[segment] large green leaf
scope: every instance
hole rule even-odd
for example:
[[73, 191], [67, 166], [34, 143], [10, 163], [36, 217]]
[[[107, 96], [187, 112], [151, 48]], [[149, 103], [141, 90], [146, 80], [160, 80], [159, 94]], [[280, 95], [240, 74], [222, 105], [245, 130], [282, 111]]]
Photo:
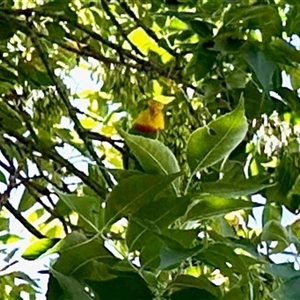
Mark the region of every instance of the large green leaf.
[[203, 79], [212, 69], [212, 68], [216, 61], [216, 53], [217, 52], [208, 50], [202, 47], [202, 45], [199, 45], [195, 50], [192, 58], [186, 67], [185, 72], [188, 77], [194, 75], [197, 81]]
[[197, 278], [192, 276], [186, 275], [179, 275], [168, 285], [167, 289], [172, 291], [173, 292], [171, 298], [172, 299], [203, 299], [205, 298], [199, 298], [199, 294], [197, 298], [178, 298], [175, 296], [175, 292], [181, 290], [195, 288], [193, 289], [204, 290], [210, 294], [210, 296], [206, 296], [205, 299], [220, 299], [222, 297], [222, 293], [221, 289], [208, 280], [205, 276], [201, 276]]
[[165, 176], [157, 175], [148, 175], [144, 174], [142, 175], [135, 175], [121, 181], [112, 191], [109, 196], [107, 200], [106, 214], [105, 215], [106, 223], [109, 224], [115, 221], [119, 218], [126, 216], [133, 213], [143, 206], [154, 202], [156, 196], [167, 188], [180, 174], [174, 174]]
[[101, 219], [103, 214], [102, 211], [103, 209], [101, 205], [101, 199], [96, 197], [88, 196], [79, 196], [72, 194], [66, 194], [59, 192], [57, 192], [61, 200], [72, 210], [80, 215], [83, 219], [86, 222], [97, 232], [98, 232], [102, 223]]
[[[122, 136], [124, 137], [126, 143], [130, 149], [134, 156], [135, 156], [145, 172], [151, 174], [157, 174], [164, 175], [181, 172], [176, 158], [169, 148], [162, 143], [157, 140], [147, 138], [140, 136], [132, 135], [122, 132]], [[177, 179], [174, 183], [178, 189], [179, 181]]]
[[240, 199], [231, 199], [210, 195], [205, 195], [200, 197], [199, 196], [200, 200], [196, 200], [194, 205], [187, 211], [186, 216], [186, 220], [201, 220], [218, 216], [223, 215], [230, 212], [239, 210], [244, 209], [250, 209], [258, 206], [253, 202]]
[[47, 252], [47, 254], [60, 253], [74, 246], [87, 241], [88, 240], [85, 235], [76, 231], [74, 231], [69, 234], [63, 239], [61, 240], [50, 249]]
[[151, 233], [148, 228], [144, 228], [135, 221], [134, 218], [150, 221], [153, 226], [161, 229], [166, 227], [184, 214], [187, 208], [190, 201], [190, 196], [180, 197], [176, 197], [166, 197], [160, 198], [154, 203], [150, 203], [142, 207], [135, 213], [132, 220], [130, 219], [126, 234], [126, 242], [130, 250], [136, 250], [141, 248]]
[[245, 57], [245, 59], [249, 65], [253, 70], [258, 80], [265, 92], [268, 92], [271, 88], [273, 84], [273, 76], [277, 68], [274, 62], [270, 59], [261, 51], [253, 47], [252, 47], [246, 52]]
[[99, 297], [99, 299], [104, 300], [152, 300], [153, 298], [152, 292], [146, 284], [146, 283], [139, 275], [132, 272], [130, 273], [128, 272], [121, 275], [114, 279], [105, 281], [87, 281], [89, 285], [93, 290]]
[[271, 249], [273, 253], [278, 253], [283, 251], [290, 244], [288, 235], [287, 231], [278, 221], [274, 220], [271, 220], [265, 224], [261, 236], [261, 241], [264, 241], [270, 243], [273, 241], [277, 241], [278, 243], [275, 248]]
[[[62, 299], [83, 300], [90, 300], [94, 299], [93, 297], [88, 294], [86, 290], [84, 285], [80, 284], [76, 279], [69, 276], [67, 276], [53, 269], [52, 268], [51, 272], [58, 282], [61, 287], [61, 291], [62, 291], [65, 297]], [[51, 299], [51, 297], [47, 297], [47, 299]]]
[[280, 222], [282, 217], [282, 206], [274, 203], [269, 203], [264, 206], [264, 207], [262, 219], [263, 226], [265, 226], [269, 221], [274, 220]]
[[254, 194], [266, 188], [275, 185], [273, 184], [267, 184], [263, 183], [267, 178], [256, 177], [252, 177], [248, 179], [237, 180], [233, 182], [229, 182], [221, 180], [216, 182], [210, 182], [200, 183], [199, 187], [201, 192], [226, 197], [234, 197], [245, 196], [249, 195]]
[[[239, 255], [235, 253], [234, 249], [233, 249], [225, 244], [219, 243], [213, 243], [206, 248], [201, 251], [198, 255], [199, 260], [218, 269], [220, 269], [223, 275], [232, 277], [234, 273], [238, 273], [244, 275], [246, 275], [248, 271], [248, 267], [249, 267], [243, 259], [244, 255]], [[227, 266], [229, 262], [230, 266]]]
[[202, 245], [189, 249], [186, 248], [176, 241], [162, 234], [157, 233], [155, 239], [152, 238], [146, 241], [141, 251], [140, 257], [140, 261], [143, 269], [149, 269], [168, 270], [173, 269], [177, 267], [184, 261], [190, 257], [197, 253], [202, 249]]
[[104, 247], [104, 243], [98, 236], [93, 238], [79, 243], [63, 249], [60, 254], [60, 256], [53, 266], [54, 269], [59, 272], [66, 275], [70, 275], [78, 269], [90, 261], [95, 260], [101, 260], [108, 261], [111, 263], [116, 260], [114, 256]]
[[193, 132], [188, 141], [187, 150], [187, 158], [190, 168], [193, 173], [197, 171], [210, 166], [225, 158], [241, 143], [245, 136], [248, 128], [247, 120], [244, 115], [244, 105], [242, 99], [236, 109], [229, 113], [222, 116], [217, 119], [210, 122], [207, 126], [200, 128]]
[[293, 263], [274, 264], [270, 264], [272, 263], [266, 265], [266, 271], [273, 275], [274, 276], [279, 277], [285, 280], [287, 280], [291, 279], [295, 277], [300, 277], [300, 273], [299, 270], [295, 270], [294, 265]]
[[297, 276], [281, 284], [272, 294], [273, 299], [276, 300], [297, 300], [299, 299], [300, 289], [300, 276]]

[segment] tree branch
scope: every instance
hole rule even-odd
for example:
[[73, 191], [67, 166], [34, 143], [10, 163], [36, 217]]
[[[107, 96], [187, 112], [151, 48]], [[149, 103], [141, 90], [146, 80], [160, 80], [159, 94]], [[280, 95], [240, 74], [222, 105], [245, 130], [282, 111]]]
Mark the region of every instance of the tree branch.
[[19, 222], [32, 234], [39, 239], [46, 238], [46, 236], [45, 236], [41, 233], [24, 218], [21, 213], [17, 210], [7, 201], [4, 205], [4, 206]]
[[69, 115], [72, 120], [74, 124], [75, 129], [80, 137], [84, 143], [88, 151], [92, 157], [98, 165], [109, 187], [112, 188], [114, 185], [105, 167], [93, 148], [92, 142], [89, 139], [85, 134], [85, 130], [81, 125], [79, 120], [73, 107], [69, 101], [68, 96], [62, 83], [60, 79], [54, 74], [54, 70], [51, 65], [45, 51], [39, 41], [37, 36], [33, 30], [28, 28], [29, 33], [32, 41], [36, 48], [51, 79], [56, 87], [58, 93], [66, 107], [68, 111]]

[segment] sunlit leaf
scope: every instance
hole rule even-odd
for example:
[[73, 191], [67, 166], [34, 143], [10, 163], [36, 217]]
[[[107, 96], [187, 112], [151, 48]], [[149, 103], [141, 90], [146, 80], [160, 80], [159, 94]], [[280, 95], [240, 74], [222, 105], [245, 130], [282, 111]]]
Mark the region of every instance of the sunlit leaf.
[[53, 247], [59, 240], [60, 239], [51, 239], [45, 238], [34, 242], [28, 246], [25, 250], [22, 255], [22, 257], [29, 260], [33, 260], [37, 258], [47, 251], [49, 249]]
[[165, 50], [159, 47], [155, 41], [150, 37], [147, 34], [143, 29], [139, 27], [131, 32], [128, 36], [132, 43], [136, 45], [139, 49], [142, 52], [146, 55], [148, 54], [150, 50], [159, 54], [163, 63], [167, 63], [168, 61], [172, 59], [172, 56]]
[[187, 159], [192, 172], [205, 168], [214, 164], [228, 156], [244, 138], [248, 128], [248, 124], [244, 115], [244, 108], [243, 101], [240, 101], [239, 105], [231, 112], [209, 123], [206, 127], [200, 128], [193, 132], [189, 139], [187, 147]]

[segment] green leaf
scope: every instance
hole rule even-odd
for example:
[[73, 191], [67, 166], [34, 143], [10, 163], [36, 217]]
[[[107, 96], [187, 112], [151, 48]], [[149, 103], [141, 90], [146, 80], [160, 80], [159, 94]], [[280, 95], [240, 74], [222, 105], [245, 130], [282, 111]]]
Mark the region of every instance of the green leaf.
[[300, 289], [300, 275], [282, 283], [271, 295], [274, 300], [297, 300], [299, 299]]
[[15, 131], [21, 129], [19, 128], [23, 128], [23, 126], [19, 116], [17, 112], [7, 105], [5, 102], [1, 101], [0, 104], [0, 122], [3, 129], [9, 132]]
[[7, 181], [6, 177], [2, 171], [0, 171], [0, 182], [5, 183], [6, 185]]
[[192, 58], [186, 67], [185, 72], [186, 76], [189, 77], [193, 75], [195, 76], [196, 81], [198, 81], [204, 78], [212, 69], [216, 61], [216, 57], [217, 55], [215, 51], [211, 51], [207, 49], [204, 48], [200, 45], [195, 49], [194, 54]]
[[20, 212], [24, 212], [26, 211], [33, 206], [36, 202], [35, 198], [31, 195], [27, 189], [25, 189], [21, 199], [19, 203], [18, 209]]
[[196, 240], [199, 233], [198, 230], [194, 229], [185, 230], [179, 229], [164, 229], [163, 231], [162, 229], [162, 234], [166, 237], [167, 237], [175, 241], [183, 247], [186, 248], [190, 248], [190, 247], [195, 240]]
[[81, 300], [93, 300], [94, 298], [89, 295], [86, 291], [85, 286], [79, 283], [76, 279], [69, 276], [67, 276], [53, 269], [52, 268], [51, 273], [56, 279], [61, 287], [61, 289], [65, 296], [64, 299]]
[[225, 18], [225, 24], [233, 26], [243, 26], [244, 30], [250, 29], [254, 30], [258, 29], [262, 34], [264, 40], [269, 41], [272, 36], [280, 36], [282, 29], [281, 19], [278, 12], [277, 8], [271, 5], [265, 4], [260, 5], [245, 5], [238, 7], [234, 7], [230, 10]]
[[101, 206], [101, 199], [96, 197], [88, 196], [79, 196], [72, 194], [66, 194], [56, 191], [62, 201], [73, 211], [79, 214], [83, 219], [86, 222], [97, 232], [98, 232], [102, 223], [101, 220], [102, 213], [100, 212], [104, 209]]
[[85, 235], [76, 231], [74, 231], [69, 234], [63, 239], [61, 240], [51, 248], [48, 250], [46, 254], [60, 253], [67, 249], [84, 242], [88, 240]]
[[33, 260], [34, 260], [39, 257], [49, 249], [53, 247], [60, 239], [55, 239], [57, 238], [52, 239], [44, 238], [34, 242], [27, 247], [23, 253], [22, 256], [24, 259]]
[[218, 216], [223, 215], [230, 212], [239, 210], [244, 209], [250, 209], [256, 207], [257, 205], [251, 201], [247, 201], [239, 199], [229, 199], [210, 195], [204, 196], [200, 196], [200, 200], [195, 201], [195, 204], [187, 211], [185, 219], [188, 220], [201, 220]]
[[65, 37], [66, 33], [66, 32], [59, 24], [50, 22], [52, 23], [47, 23], [47, 25], [46, 26], [49, 33], [50, 38], [53, 39], [61, 40]]
[[45, 11], [61, 12], [67, 9], [69, 4], [70, 0], [54, 0], [47, 3], [42, 6], [41, 5], [41, 9], [43, 9]]
[[229, 182], [221, 180], [216, 182], [208, 182], [200, 183], [199, 187], [202, 193], [209, 193], [214, 195], [226, 197], [230, 198], [250, 195], [254, 194], [266, 188], [275, 185], [273, 184], [265, 184], [261, 182], [266, 181], [266, 177], [261, 177], [257, 176], [256, 178], [255, 176], [248, 179], [244, 179], [236, 180], [233, 182]]
[[33, 86], [34, 87], [39, 87], [48, 86], [53, 84], [52, 80], [47, 72], [43, 72], [37, 69], [34, 65], [30, 65], [29, 63], [20, 62], [18, 66], [20, 70], [21, 77], [23, 81], [30, 81], [30, 82]]
[[231, 300], [233, 299], [240, 300], [244, 299], [245, 295], [245, 291], [244, 290], [243, 291], [241, 286], [238, 286], [234, 287], [227, 292], [222, 299], [223, 300]]
[[9, 25], [11, 26], [7, 26], [8, 24], [8, 20], [6, 19], [2, 19], [1, 17], [0, 22], [0, 41], [2, 41], [10, 39], [16, 32], [16, 27], [12, 25], [16, 25], [15, 24], [14, 22], [10, 22]]
[[217, 119], [212, 121], [205, 127], [200, 128], [193, 132], [188, 141], [187, 150], [187, 159], [191, 170], [194, 174], [198, 170], [208, 167], [227, 157], [242, 141], [247, 133], [248, 127], [247, 121], [244, 115], [244, 105], [242, 99], [236, 109], [229, 113], [222, 116]]
[[[162, 143], [157, 140], [147, 138], [140, 136], [132, 135], [122, 132], [122, 136], [124, 137], [126, 143], [146, 173], [153, 174], [166, 175], [180, 172], [180, 168], [176, 158], [169, 148]], [[176, 184], [176, 188], [178, 188], [179, 181], [177, 180], [173, 183]]]
[[200, 250], [203, 246], [196, 247], [193, 249], [185, 249], [179, 244], [163, 235], [160, 235], [160, 239], [148, 239], [141, 251], [140, 258], [141, 264], [143, 269], [151, 268], [161, 270], [168, 270], [173, 269], [177, 267], [184, 261]]
[[50, 273], [49, 279], [48, 282], [47, 291], [46, 296], [47, 300], [65, 300], [66, 296], [65, 298], [64, 292], [59, 283], [57, 279]]
[[[275, 99], [273, 100], [267, 99], [267, 98], [263, 92], [257, 88], [257, 86], [253, 81], [249, 81], [246, 86], [244, 90], [245, 107], [245, 111], [246, 115], [249, 119], [259, 118], [260, 117], [262, 113], [267, 113], [265, 114], [269, 115], [273, 112], [275, 108], [274, 106], [274, 102], [278, 102], [280, 101]], [[283, 102], [279, 102], [282, 103], [283, 105]]]
[[99, 299], [104, 300], [153, 300], [153, 295], [146, 283], [139, 275], [132, 272], [131, 273], [127, 272], [126, 274], [125, 272], [117, 278], [111, 280], [101, 281], [93, 281], [87, 280], [88, 284], [99, 297]]
[[[21, 239], [22, 241], [22, 237], [19, 236], [14, 234], [3, 234], [5, 235], [0, 235], [0, 241], [4, 244], [8, 244], [20, 241]], [[1, 224], [1, 220], [0, 218], [0, 222]]]
[[108, 172], [113, 175], [114, 179], [118, 182], [119, 182], [124, 179], [126, 179], [132, 176], [137, 175], [142, 175], [143, 173], [139, 171], [135, 170], [114, 169], [108, 169]]
[[278, 243], [276, 247], [272, 249], [272, 253], [278, 253], [283, 251], [290, 244], [289, 241], [288, 234], [286, 230], [279, 222], [275, 220], [272, 220], [265, 224], [263, 231], [261, 235], [261, 241], [264, 241], [269, 243], [273, 241], [277, 241]]
[[18, 82], [18, 77], [14, 73], [9, 70], [2, 67], [0, 67], [0, 77], [1, 81], [6, 81], [12, 83]]
[[264, 206], [263, 214], [262, 219], [263, 226], [265, 226], [269, 221], [274, 220], [280, 222], [282, 217], [282, 206], [274, 203], [269, 203]]
[[251, 47], [244, 56], [246, 61], [255, 73], [256, 77], [261, 85], [264, 91], [267, 92], [272, 88], [273, 82], [272, 80], [275, 72], [277, 69], [276, 65], [268, 58], [266, 56], [263, 52], [253, 47]]
[[179, 290], [192, 289], [192, 288], [200, 290], [203, 290], [209, 293], [211, 295], [207, 297], [209, 298], [198, 298], [199, 296], [196, 298], [177, 298], [180, 299], [220, 299], [222, 296], [222, 292], [220, 288], [215, 285], [204, 276], [201, 276], [197, 278], [192, 276], [186, 275], [179, 275], [168, 285], [167, 289], [173, 291], [171, 298], [172, 299], [177, 299], [176, 294], [175, 292]]
[[192, 20], [188, 22], [190, 26], [193, 30], [196, 33], [202, 38], [211, 38], [213, 35], [213, 30], [212, 30], [215, 26], [212, 24], [205, 22], [197, 20]]
[[276, 90], [276, 91], [292, 110], [296, 113], [299, 118], [300, 115], [300, 99], [298, 95], [297, 91], [291, 90], [289, 88], [283, 87], [281, 88]]
[[145, 228], [141, 227], [138, 223], [134, 221], [134, 218], [138, 218], [140, 220], [144, 220], [151, 221], [151, 224], [156, 228], [165, 228], [173, 222], [184, 214], [187, 208], [190, 201], [189, 195], [184, 197], [166, 197], [160, 198], [154, 203], [149, 203], [148, 205], [142, 206], [133, 216], [133, 220], [130, 219], [126, 233], [126, 243], [130, 250], [137, 250], [141, 248], [149, 237], [151, 230], [150, 231]]
[[60, 256], [53, 266], [54, 269], [59, 272], [66, 275], [70, 275], [74, 273], [81, 267], [90, 261], [95, 260], [106, 260], [111, 263], [116, 261], [115, 257], [105, 248], [102, 240], [95, 236], [94, 238], [78, 243], [66, 248], [65, 244]]
[[299, 277], [300, 275], [300, 274], [299, 270], [295, 270], [294, 265], [293, 263], [274, 264], [270, 264], [272, 263], [266, 265], [266, 271], [273, 275], [273, 276], [283, 278], [284, 280], [291, 279], [295, 277]]
[[126, 216], [135, 212], [141, 207], [150, 203], [154, 202], [157, 195], [162, 192], [180, 175], [176, 174], [166, 176], [154, 175], [148, 175], [144, 174], [142, 175], [138, 175], [132, 176], [127, 179], [122, 180], [112, 191], [109, 196], [107, 200], [106, 215], [105, 214], [106, 223], [109, 224], [113, 222], [119, 218]]
[[9, 219], [1, 217], [0, 220], [0, 231], [9, 230]]
[[[199, 260], [203, 262], [220, 270], [223, 275], [226, 276], [232, 277], [234, 272], [239, 274], [246, 275], [248, 272], [248, 266], [243, 259], [243, 255], [239, 255], [235, 253], [234, 249], [224, 244], [219, 243], [210, 244], [207, 248], [203, 249], [198, 255]], [[229, 262], [230, 266], [227, 266]]]
[[191, 248], [190, 247], [191, 242], [198, 236], [196, 230], [187, 231], [186, 237], [183, 231], [180, 236], [176, 236], [176, 232], [171, 233], [172, 230], [160, 230], [154, 226], [152, 226], [151, 222], [145, 222], [145, 220], [141, 220], [135, 219], [136, 222], [143, 228], [148, 230], [151, 234], [147, 240], [146, 239], [141, 250], [140, 261], [143, 269], [153, 268], [156, 269], [170, 269], [178, 267], [180, 263], [193, 255], [201, 250], [203, 246], [201, 245]]

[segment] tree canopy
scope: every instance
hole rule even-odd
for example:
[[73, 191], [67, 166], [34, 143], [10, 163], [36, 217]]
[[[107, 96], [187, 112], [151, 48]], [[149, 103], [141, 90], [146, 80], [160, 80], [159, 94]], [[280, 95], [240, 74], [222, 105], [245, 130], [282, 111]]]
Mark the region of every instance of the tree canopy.
[[[298, 91], [300, 87], [300, 3], [296, 0], [98, 0], [0, 0], [0, 174], [1, 189], [0, 206], [0, 239], [3, 262], [0, 272], [0, 286], [4, 299], [37, 299], [38, 285], [18, 263], [18, 259], [29, 260], [34, 265], [43, 257], [51, 257], [51, 266], [40, 275], [49, 278], [46, 298], [50, 300], [79, 299], [115, 300], [180, 299], [230, 300], [261, 299], [291, 300], [300, 298], [300, 273], [294, 265], [300, 250], [299, 222], [296, 217], [286, 225], [284, 215], [298, 214], [300, 202], [300, 101]], [[164, 105], [165, 128], [154, 138], [131, 133], [132, 124], [151, 99]], [[275, 254], [290, 254], [292, 259], [279, 265]], [[15, 219], [26, 232], [17, 234], [11, 226]], [[83, 87], [79, 90], [69, 82], [76, 77]], [[23, 251], [17, 249], [24, 239], [27, 245]], [[89, 83], [83, 81], [85, 72], [91, 77]], [[253, 226], [255, 218], [259, 226]], [[13, 264], [17, 271], [11, 271]]]

